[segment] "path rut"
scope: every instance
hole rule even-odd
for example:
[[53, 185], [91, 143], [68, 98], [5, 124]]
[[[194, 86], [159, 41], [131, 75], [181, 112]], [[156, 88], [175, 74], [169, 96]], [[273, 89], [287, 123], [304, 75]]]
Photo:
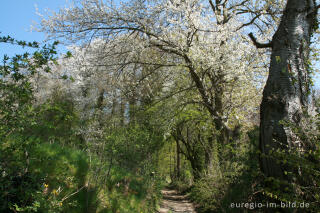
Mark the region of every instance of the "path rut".
[[165, 189], [161, 191], [161, 192], [163, 196], [163, 199], [160, 205], [160, 210], [159, 208], [158, 213], [196, 213], [194, 206], [187, 198], [186, 195], [183, 195], [179, 194], [176, 190], [166, 189]]

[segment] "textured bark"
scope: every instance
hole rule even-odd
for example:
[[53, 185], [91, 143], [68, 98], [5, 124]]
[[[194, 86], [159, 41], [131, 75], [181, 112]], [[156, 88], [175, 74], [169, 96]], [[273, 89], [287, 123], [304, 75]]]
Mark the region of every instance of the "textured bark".
[[[135, 122], [135, 118], [137, 103], [136, 98], [137, 100], [137, 94], [138, 96], [136, 89], [134, 85], [131, 89], [130, 87], [130, 95], [128, 96], [129, 108], [128, 113], [129, 111], [129, 121], [130, 123], [134, 123]], [[136, 82], [137, 79], [136, 66], [133, 71], [133, 76], [131, 80], [131, 81]]]
[[201, 157], [199, 155], [195, 155], [194, 158], [190, 159], [189, 160], [192, 168], [192, 172], [194, 179], [195, 183], [198, 180], [203, 176], [205, 169], [203, 166], [203, 164], [201, 162]]
[[205, 162], [207, 174], [208, 176], [212, 176], [213, 174], [213, 163], [214, 159], [213, 150], [212, 152], [213, 148], [210, 148], [208, 152], [208, 149], [205, 153]]
[[120, 107], [120, 125], [123, 126], [125, 122], [124, 123], [125, 119], [125, 100], [124, 96], [121, 96]]
[[103, 107], [104, 97], [105, 90], [103, 89], [102, 88], [99, 92], [99, 97], [98, 95], [97, 101], [96, 108], [100, 110], [102, 110], [104, 106]]
[[179, 140], [176, 140], [176, 153], [177, 157], [176, 166], [176, 174], [178, 181], [180, 178], [180, 169], [181, 165], [180, 167], [181, 162], [180, 157], [180, 145]]
[[261, 168], [265, 175], [268, 176], [283, 178], [285, 168], [270, 157], [269, 151], [274, 148], [287, 149], [294, 146], [303, 146], [289, 129], [278, 123], [282, 120], [299, 123], [303, 110], [307, 107], [309, 88], [308, 82], [309, 82], [308, 70], [305, 64], [308, 59], [309, 53], [310, 38], [316, 17], [316, 8], [314, 0], [288, 0], [278, 29], [274, 35], [271, 44], [272, 50], [271, 61], [268, 78], [263, 93], [263, 99], [261, 104], [260, 143], [260, 149], [262, 153], [261, 162]]
[[129, 115], [129, 121], [130, 123], [134, 123], [135, 121], [136, 105], [136, 97], [133, 95], [129, 97], [129, 111], [128, 109]]

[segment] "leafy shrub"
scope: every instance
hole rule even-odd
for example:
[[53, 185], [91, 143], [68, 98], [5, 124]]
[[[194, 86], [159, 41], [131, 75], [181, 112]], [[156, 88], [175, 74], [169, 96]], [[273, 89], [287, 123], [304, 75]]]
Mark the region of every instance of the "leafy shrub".
[[193, 184], [190, 195], [192, 200], [199, 206], [198, 212], [239, 212], [246, 211], [246, 209], [242, 209], [230, 208], [230, 203], [254, 202], [254, 200], [258, 198], [254, 195], [257, 190], [260, 190], [261, 184], [259, 181], [261, 174], [259, 170], [258, 157], [258, 145], [257, 141], [259, 137], [259, 129], [256, 127], [247, 133], [248, 137], [243, 136], [240, 140], [221, 148], [220, 159], [221, 159], [220, 164], [219, 171], [210, 176], [205, 176]]
[[290, 202], [298, 205], [308, 203], [309, 206], [307, 210], [311, 212], [320, 212], [320, 206], [320, 143], [319, 145], [320, 137], [320, 114], [314, 117], [310, 117], [306, 113], [299, 124], [283, 121], [282, 123], [286, 128], [290, 128], [293, 135], [300, 141], [300, 146], [290, 146], [287, 150], [281, 149], [271, 150], [269, 157], [276, 158], [278, 163], [287, 170], [283, 171], [284, 178], [266, 177], [264, 191], [265, 199], [268, 200], [279, 203], [281, 202], [286, 203]]

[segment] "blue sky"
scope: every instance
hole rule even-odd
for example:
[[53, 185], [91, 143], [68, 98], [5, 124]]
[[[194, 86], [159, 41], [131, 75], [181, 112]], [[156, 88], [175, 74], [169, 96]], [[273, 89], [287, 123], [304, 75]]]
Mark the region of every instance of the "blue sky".
[[[40, 17], [36, 13], [36, 4], [38, 8], [40, 13], [44, 13], [45, 9], [48, 8], [56, 11], [68, 4], [66, 0], [1, 0], [0, 15], [0, 28], [1, 36], [5, 36], [10, 35], [10, 36], [19, 40], [34, 41], [42, 42], [45, 38], [45, 34], [38, 32], [30, 32], [30, 26], [35, 22], [40, 22]], [[1, 44], [0, 49], [0, 55], [1, 59], [4, 54], [11, 56], [17, 53], [21, 53], [27, 51], [19, 47], [6, 44]], [[63, 47], [60, 47], [59, 50], [63, 51]]]
[[[0, 31], [2, 36], [10, 35], [10, 36], [19, 40], [34, 41], [42, 42], [45, 38], [44, 33], [38, 32], [30, 32], [31, 25], [35, 22], [40, 22], [40, 17], [36, 13], [36, 5], [40, 13], [44, 13], [46, 8], [54, 11], [58, 10], [69, 4], [67, 0], [1, 0], [0, 15]], [[0, 59], [2, 59], [4, 54], [11, 56], [18, 53], [19, 54], [30, 50], [2, 43], [0, 47]], [[315, 83], [315, 87], [320, 88], [320, 80], [318, 73]], [[61, 46], [57, 48], [59, 52], [64, 52], [65, 48]]]

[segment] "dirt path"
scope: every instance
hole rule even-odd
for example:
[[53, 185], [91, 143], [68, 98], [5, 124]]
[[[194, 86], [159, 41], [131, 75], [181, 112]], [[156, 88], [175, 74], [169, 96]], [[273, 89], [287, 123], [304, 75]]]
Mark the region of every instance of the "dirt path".
[[165, 189], [160, 192], [163, 194], [163, 199], [161, 203], [160, 208], [158, 211], [158, 213], [196, 213], [196, 212], [193, 205], [190, 201], [187, 200], [186, 195], [181, 195], [175, 190]]

